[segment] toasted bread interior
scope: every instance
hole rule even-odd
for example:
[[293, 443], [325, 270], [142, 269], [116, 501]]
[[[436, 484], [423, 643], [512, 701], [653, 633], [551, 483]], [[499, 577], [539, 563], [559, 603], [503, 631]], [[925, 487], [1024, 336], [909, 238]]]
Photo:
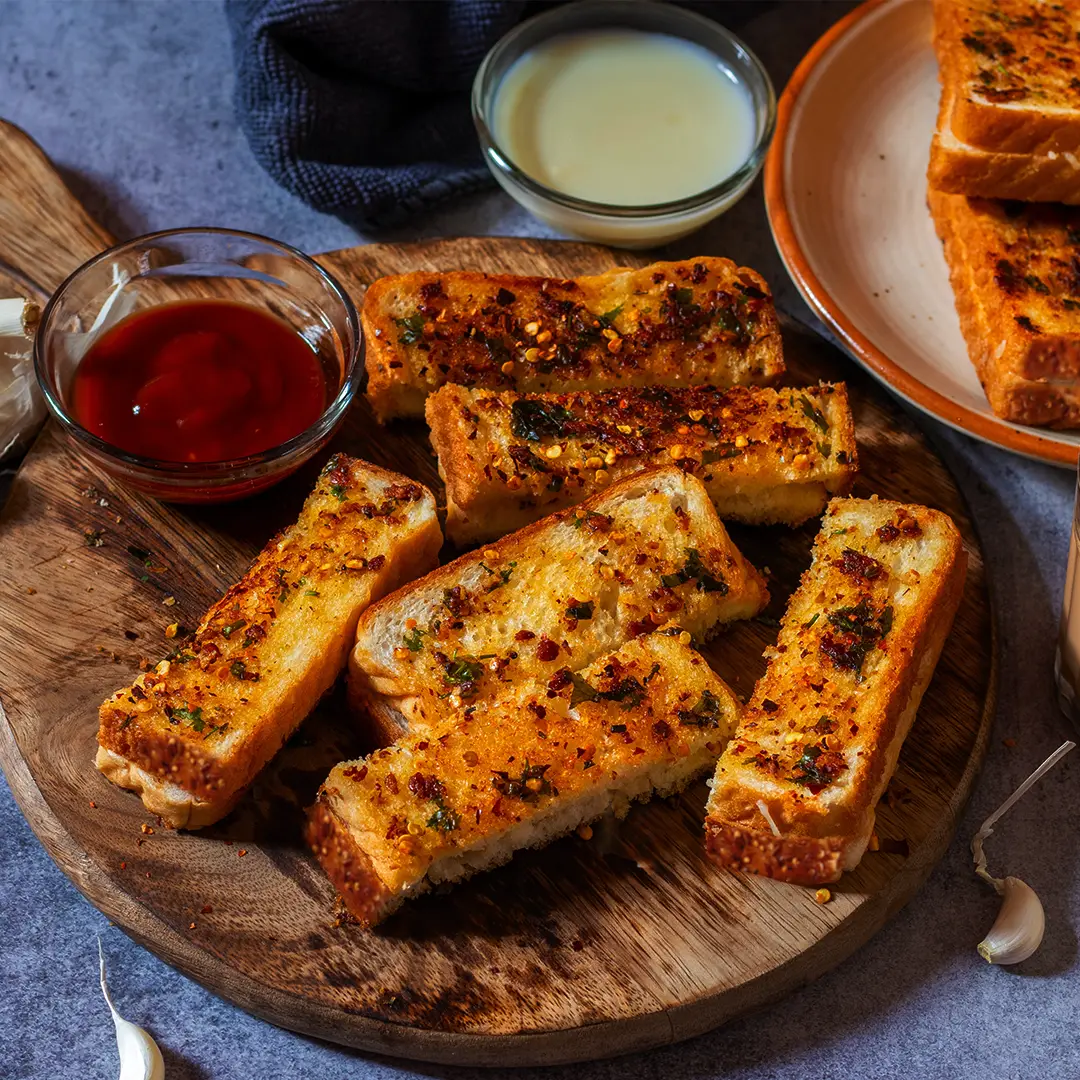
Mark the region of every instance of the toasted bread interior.
[[829, 495], [846, 492], [858, 466], [853, 423], [843, 383], [796, 389], [695, 387], [671, 389], [662, 387], [562, 394], [523, 394], [445, 386], [428, 399], [426, 414], [447, 490], [447, 534], [459, 544], [490, 539], [596, 494], [611, 482], [643, 469], [677, 461], [683, 470], [701, 478], [721, 517], [752, 524], [798, 524], [822, 512]]
[[739, 728], [717, 765], [706, 815], [707, 846], [712, 858], [723, 866], [805, 884], [829, 883], [859, 863], [873, 828], [875, 806], [893, 774], [901, 747], [929, 682], [962, 594], [967, 561], [957, 529], [946, 515], [928, 508], [876, 500], [838, 499], [831, 502], [814, 547], [813, 562], [791, 598], [765, 674], [758, 682]]
[[571, 281], [467, 272], [417, 273], [379, 279], [368, 288], [363, 309], [369, 398], [379, 418], [423, 415], [425, 397], [445, 383], [528, 392], [652, 385], [746, 385], [773, 382], [784, 370], [778, 322], [769, 288], [759, 275], [726, 259], [705, 258], [653, 265], [643, 269], [620, 269]]
[[372, 600], [434, 565], [442, 539], [431, 492], [406, 478], [337, 454], [324, 470], [297, 523], [269, 543], [245, 576], [208, 611], [190, 644], [181, 645], [170, 658], [111, 696], [100, 708], [98, 768], [114, 782], [139, 792], [148, 808], [176, 827], [196, 828], [226, 814], [245, 787], [295, 729], [344, 667], [360, 613]]
[[541, 846], [610, 811], [623, 817], [633, 801], [673, 793], [712, 765], [738, 720], [739, 701], [691, 646], [689, 633], [674, 625], [639, 638], [575, 676], [564, 666], [560, 689], [514, 686], [487, 716], [461, 714], [443, 721], [423, 736], [413, 735], [360, 761], [337, 765], [321, 789], [308, 832], [312, 847], [354, 916], [368, 927], [382, 920], [408, 898], [508, 861], [516, 851]]
[[732, 544], [700, 480], [673, 466], [634, 475], [572, 509], [562, 511], [442, 567], [374, 605], [360, 620], [350, 666], [350, 696], [364, 711], [386, 721], [388, 712], [401, 716], [396, 731], [392, 722], [382, 727], [393, 738], [401, 730], [418, 731], [447, 715], [486, 707], [516, 682], [545, 680], [565, 665], [577, 671], [638, 635], [674, 618], [697, 638], [704, 638], [716, 625], [755, 615], [769, 598], [762, 578]]

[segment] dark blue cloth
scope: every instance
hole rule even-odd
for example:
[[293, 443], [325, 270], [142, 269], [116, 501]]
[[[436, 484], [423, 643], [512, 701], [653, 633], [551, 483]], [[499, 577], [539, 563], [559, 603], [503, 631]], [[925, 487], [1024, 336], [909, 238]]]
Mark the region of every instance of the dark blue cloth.
[[[260, 164], [282, 185], [310, 205], [364, 229], [378, 229], [400, 223], [456, 195], [480, 189], [494, 183], [481, 158], [470, 114], [469, 93], [474, 74], [488, 49], [523, 17], [552, 5], [525, 0], [225, 0], [236, 67], [236, 104], [240, 123]], [[687, 4], [723, 18], [757, 6], [744, 3]]]

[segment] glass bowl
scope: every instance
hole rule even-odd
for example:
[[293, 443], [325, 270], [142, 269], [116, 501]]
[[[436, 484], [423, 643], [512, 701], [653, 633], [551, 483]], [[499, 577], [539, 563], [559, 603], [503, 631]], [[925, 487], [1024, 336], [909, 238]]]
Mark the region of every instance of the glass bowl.
[[[146, 235], [108, 249], [79, 268], [59, 287], [45, 307], [35, 339], [35, 371], [50, 413], [81, 452], [107, 473], [162, 500], [180, 503], [221, 502], [245, 497], [284, 479], [323, 447], [340, 424], [359, 385], [363, 369], [360, 358], [361, 331], [356, 309], [342, 285], [316, 262], [298, 250], [262, 236], [214, 228], [188, 228]], [[113, 446], [79, 424], [72, 414], [70, 395], [73, 373], [97, 335], [129, 314], [170, 301], [225, 298], [267, 311], [295, 329], [316, 352], [326, 377], [329, 402], [311, 427], [278, 446], [234, 460], [184, 463], [145, 458]]]
[[[736, 36], [710, 19], [674, 5], [643, 0], [581, 0], [561, 6], [521, 23], [494, 45], [483, 61], [472, 84], [472, 113], [485, 161], [498, 183], [527, 211], [565, 234], [626, 248], [644, 248], [672, 241], [698, 229], [739, 201], [759, 173], [775, 127], [776, 99], [771, 80], [759, 60]], [[535, 46], [555, 36], [582, 31], [613, 28], [632, 29], [684, 38], [712, 52], [748, 89], [754, 110], [755, 142], [745, 164], [719, 184], [697, 194], [676, 201], [640, 206], [609, 205], [573, 197], [538, 182], [516, 165], [494, 136], [494, 105], [502, 79], [517, 60]]]

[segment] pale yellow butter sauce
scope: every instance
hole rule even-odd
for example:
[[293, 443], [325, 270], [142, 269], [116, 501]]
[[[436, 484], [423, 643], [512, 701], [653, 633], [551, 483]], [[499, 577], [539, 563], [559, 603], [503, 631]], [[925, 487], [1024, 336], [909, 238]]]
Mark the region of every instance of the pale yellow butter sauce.
[[515, 61], [497, 89], [494, 106], [495, 138], [521, 170], [549, 188], [584, 200], [623, 206], [653, 205], [696, 195], [722, 182], [749, 160], [755, 141], [755, 115], [750, 94], [713, 53], [680, 37], [613, 28], [562, 35], [541, 44]]

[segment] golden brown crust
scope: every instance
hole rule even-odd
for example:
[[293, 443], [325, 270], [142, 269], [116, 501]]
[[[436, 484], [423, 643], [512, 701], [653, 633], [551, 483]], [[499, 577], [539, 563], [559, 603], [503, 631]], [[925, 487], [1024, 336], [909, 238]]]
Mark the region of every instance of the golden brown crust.
[[934, 43], [944, 86], [957, 97], [952, 127], [959, 140], [974, 147], [1000, 153], [1031, 154], [1080, 150], [1080, 10], [1073, 4], [1037, 3], [1030, 0], [934, 0]]
[[349, 667], [350, 700], [384, 718], [391, 709], [402, 713], [411, 730], [417, 730], [450, 712], [491, 703], [512, 683], [546, 678], [568, 661], [576, 671], [630, 639], [674, 618], [702, 639], [715, 625], [753, 616], [768, 602], [765, 580], [735, 547], [698, 479], [670, 466], [638, 473], [573, 508], [559, 512], [443, 566], [373, 605], [361, 618]]
[[569, 280], [470, 273], [415, 273], [379, 279], [368, 288], [363, 309], [369, 399], [381, 421], [395, 416], [422, 415], [426, 396], [445, 383], [528, 392], [650, 385], [742, 385], [774, 382], [784, 371], [778, 321], [769, 288], [759, 274], [724, 259], [705, 257]]
[[348, 908], [370, 924], [403, 899], [506, 862], [517, 851], [542, 845], [610, 811], [622, 817], [633, 800], [674, 792], [711, 767], [738, 721], [740, 702], [692, 646], [689, 634], [673, 625], [641, 637], [577, 674], [564, 666], [548, 684], [515, 683], [487, 712], [446, 717], [425, 733], [409, 735], [363, 759], [336, 765], [325, 783], [318, 804], [333, 814], [330, 822], [322, 812], [314, 834], [316, 854], [339, 883]]
[[337, 454], [324, 470], [297, 523], [270, 542], [241, 581], [231, 587], [204, 617], [192, 641], [177, 648], [172, 657], [111, 696], [100, 708], [99, 745], [131, 766], [127, 771], [109, 758], [110, 777], [145, 794], [170, 824], [192, 828], [191, 805], [199, 804], [198, 818], [227, 809], [331, 685], [345, 663], [361, 610], [392, 588], [434, 564], [441, 539], [432, 493], [404, 477]]
[[710, 858], [724, 869], [754, 874], [801, 885], [819, 885], [837, 881], [842, 876], [841, 855], [845, 840], [837, 837], [777, 836], [766, 830], [745, 828], [730, 822], [706, 819], [706, 847]]
[[1073, 262], [1080, 253], [1080, 210], [1042, 206], [1020, 207], [929, 190], [928, 201], [944, 250], [961, 326], [969, 353], [992, 408], [999, 417], [1013, 422], [1063, 429], [1080, 427], [1080, 281]]
[[957, 136], [954, 127], [958, 96], [955, 85], [946, 78], [942, 92], [936, 132], [932, 140], [928, 176], [930, 186], [944, 192], [980, 197], [1036, 202], [1080, 203], [1080, 158], [1074, 152], [1049, 150], [1044, 153], [1012, 153], [988, 150], [966, 143]]
[[847, 492], [858, 467], [853, 422], [843, 383], [799, 389], [690, 387], [674, 389], [659, 387], [549, 394], [524, 394], [446, 386], [428, 398], [426, 414], [441, 473], [447, 485], [447, 533], [452, 542], [463, 544], [489, 539], [525, 525], [553, 511], [574, 505], [611, 483], [646, 468], [677, 461], [680, 468], [702, 480], [722, 519], [754, 524], [798, 524], [822, 512], [829, 495]]
[[349, 911], [363, 927], [369, 928], [386, 916], [400, 903], [403, 897], [395, 898], [380, 880], [369, 857], [354, 841], [345, 827], [329, 807], [324, 792], [319, 797], [309, 812], [306, 839]]
[[832, 500], [815, 545], [814, 560], [791, 599], [765, 674], [758, 682], [739, 729], [718, 764], [706, 813], [709, 855], [722, 865], [809, 884], [832, 880], [859, 862], [872, 831], [875, 806], [889, 781], [961, 599], [967, 562], [958, 532], [945, 514], [924, 507], [871, 500]]

